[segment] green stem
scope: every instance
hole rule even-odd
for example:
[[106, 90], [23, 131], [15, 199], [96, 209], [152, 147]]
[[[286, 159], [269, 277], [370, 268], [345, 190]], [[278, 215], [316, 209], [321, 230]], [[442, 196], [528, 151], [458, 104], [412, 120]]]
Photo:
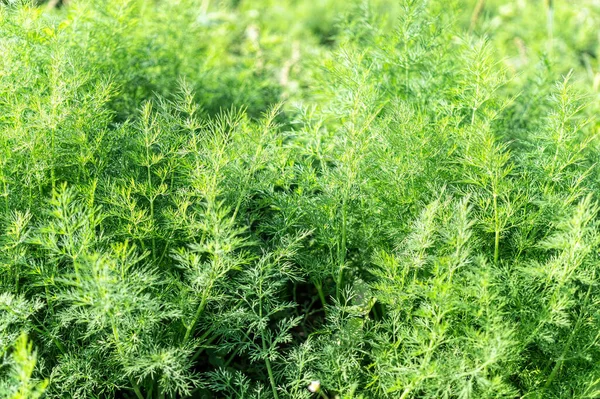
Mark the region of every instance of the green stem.
[[329, 397], [321, 390], [319, 390], [319, 396], [323, 399], [329, 399]]
[[14, 276], [15, 280], [15, 291], [18, 295], [20, 290], [19, 284], [20, 282], [20, 274], [18, 268], [15, 268]]
[[49, 290], [47, 284], [44, 284], [44, 288], [46, 297], [47, 304], [51, 314], [54, 316], [54, 311], [53, 307], [52, 302], [50, 299], [50, 295]]
[[[215, 329], [214, 327], [209, 329], [201, 336], [199, 338], [200, 342], [205, 341], [205, 344], [208, 345], [215, 341], [219, 336], [218, 334], [210, 335], [214, 333]], [[206, 348], [205, 346], [201, 346], [197, 351], [192, 358], [192, 361], [195, 361]], [[239, 303], [231, 310], [235, 311], [235, 310], [239, 309], [240, 305], [240, 303]], [[208, 339], [206, 338], [209, 337]]]
[[[575, 336], [581, 324], [583, 317], [582, 318], [583, 309], [579, 315], [576, 323], [561, 353], [552, 370], [550, 375], [547, 380], [543, 388], [544, 392], [548, 389], [553, 381], [556, 377], [562, 366], [566, 355]], [[582, 308], [586, 308], [587, 304], [591, 290], [592, 285], [590, 285], [586, 294], [583, 304]]]
[[[52, 337], [52, 335], [42, 328], [37, 327], [36, 325], [32, 325], [33, 330], [46, 337], [53, 341], [57, 346], [59, 350], [62, 354], [66, 354], [66, 350], [63, 344]], [[16, 312], [11, 308], [9, 306], [8, 311], [9, 311], [18, 317], [22, 316]], [[33, 317], [38, 324], [43, 325], [39, 321], [35, 315], [33, 315]]]
[[409, 99], [408, 98], [409, 90], [409, 75], [408, 46], [408, 39], [406, 36], [404, 39], [404, 53], [407, 58], [405, 61], [404, 69], [405, 87], [405, 98]]
[[[113, 336], [115, 340], [115, 344], [117, 348], [117, 351], [121, 358], [124, 358], [124, 354], [121, 345], [119, 336], [118, 331], [115, 324], [113, 319], [112, 326]], [[138, 384], [137, 383], [131, 376], [128, 376], [128, 379], [138, 399], [144, 399], [144, 396], [142, 394]]]
[[255, 168], [258, 157], [259, 158], [262, 151], [262, 143], [259, 143], [255, 152], [250, 170], [248, 174], [244, 180], [244, 184], [238, 195], [238, 200], [231, 219], [234, 222], [240, 209], [243, 201], [246, 195], [246, 192], [250, 183], [252, 176], [255, 172]]
[[548, 46], [548, 52], [551, 56], [552, 53], [553, 47], [553, 25], [554, 15], [553, 0], [546, 0], [547, 12], [547, 24]]
[[167, 239], [164, 245], [164, 249], [162, 251], [161, 255], [158, 259], [158, 263], [157, 261], [156, 264], [161, 264], [168, 252], [170, 247], [169, 244], [175, 232], [175, 229], [171, 229], [171, 232], [168, 239]]
[[32, 327], [35, 331], [44, 336], [50, 339], [57, 347], [61, 353], [61, 354], [66, 355], [66, 349], [62, 343], [53, 337], [46, 331], [34, 325]]
[[341, 290], [343, 282], [343, 273], [345, 264], [346, 252], [346, 241], [347, 205], [347, 195], [345, 194], [342, 200], [342, 216], [341, 237], [340, 248], [338, 254], [338, 268], [339, 266], [338, 274], [336, 282], [336, 297], [338, 301], [340, 300]]
[[[274, 397], [275, 399], [279, 399], [277, 392], [275, 381], [270, 361], [268, 357], [265, 357], [265, 362], [267, 369], [268, 374]], [[263, 334], [261, 337], [263, 352], [267, 353], [267, 348], [265, 339]]]
[[[474, 125], [475, 121], [476, 114], [478, 107], [478, 103], [477, 101], [479, 97], [479, 84], [476, 84], [476, 89], [474, 103], [472, 108], [472, 112], [471, 125]], [[479, 77], [476, 78], [479, 80]]]
[[201, 14], [204, 15], [208, 12], [208, 9], [210, 4], [210, 0], [202, 0], [200, 7]]
[[493, 198], [494, 211], [495, 227], [495, 233], [494, 256], [494, 263], [496, 264], [498, 263], [499, 255], [500, 233], [499, 218], [498, 212], [497, 195], [494, 191]]
[[[274, 398], [279, 399], [278, 393], [270, 361], [268, 356], [265, 356], [265, 362]], [[261, 334], [261, 341], [263, 353], [267, 354], [267, 347], [265, 338], [265, 334]], [[263, 304], [261, 299], [259, 302], [259, 319], [263, 319]], [[259, 298], [262, 298], [262, 288], [262, 284], [259, 284], [258, 288], [259, 294]]]
[[198, 321], [200, 316], [206, 307], [208, 296], [209, 295], [204, 293], [209, 292], [211, 287], [208, 288], [208, 289], [204, 291], [202, 299], [197, 309], [191, 324], [187, 326], [186, 331], [183, 342], [185, 343], [189, 340], [194, 329]]
[[402, 394], [399, 399], [402, 399], [406, 398], [411, 391], [411, 387], [406, 387], [408, 388], [405, 388]]
[[[204, 334], [200, 337], [200, 341], [205, 341], [205, 345], [209, 345], [210, 344], [218, 338], [217, 334], [211, 336], [207, 340], [207, 337], [213, 332], [212, 328], [211, 330], [209, 330]], [[201, 346], [195, 353], [192, 358], [192, 362], [196, 360], [202, 353], [206, 348], [206, 346]]]
[[326, 307], [327, 305], [325, 296], [323, 290], [321, 281], [319, 281], [316, 285], [315, 283], [316, 290], [317, 288], [318, 295], [322, 304], [324, 312], [326, 313]]
[[230, 364], [234, 359], [237, 354], [236, 350], [235, 352], [234, 350], [230, 355], [228, 359], [225, 362], [222, 367], [225, 369], [227, 369], [228, 368]]
[[137, 383], [130, 375], [128, 378], [130, 382], [131, 383], [135, 393], [138, 398], [139, 399], [144, 399], [138, 384]]
[[55, 191], [56, 180], [55, 171], [54, 159], [56, 159], [55, 152], [55, 128], [52, 128], [51, 131], [51, 184], [53, 194]]
[[3, 187], [5, 198], [5, 217], [8, 218], [9, 214], [9, 201], [8, 186], [6, 181], [5, 179], [3, 183], [4, 189]]
[[472, 13], [470, 23], [469, 32], [472, 33], [483, 10], [485, 5], [485, 0], [478, 0], [478, 1]]
[[[148, 163], [147, 168], [147, 176], [149, 191], [150, 197], [149, 195], [150, 209], [150, 218], [154, 224], [154, 197], [152, 183], [150, 167]], [[156, 240], [154, 232], [152, 238], [152, 257], [154, 262], [156, 262]], [[149, 150], [147, 146], [146, 147], [147, 162], [149, 163], [150, 159], [149, 158]]]

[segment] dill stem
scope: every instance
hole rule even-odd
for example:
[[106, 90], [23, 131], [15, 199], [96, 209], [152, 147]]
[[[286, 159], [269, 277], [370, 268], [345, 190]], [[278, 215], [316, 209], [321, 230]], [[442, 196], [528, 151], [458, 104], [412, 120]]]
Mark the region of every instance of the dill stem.
[[496, 263], [497, 264], [499, 257], [500, 230], [499, 221], [498, 209], [497, 198], [497, 194], [498, 193], [494, 192], [493, 197], [494, 214], [495, 224], [495, 232], [494, 255], [494, 263]]
[[[270, 382], [275, 399], [279, 399], [277, 392], [276, 386], [272, 369], [270, 361], [268, 357], [265, 357], [265, 362]], [[266, 352], [267, 351], [266, 342], [264, 338], [264, 335], [261, 335], [262, 347], [264, 352]]]
[[[208, 299], [214, 283], [214, 280], [212, 280], [203, 292], [201, 301], [196, 311], [193, 319], [191, 324], [187, 326], [186, 331], [183, 342], [186, 343], [190, 338], [202, 313], [207, 305]], [[215, 257], [213, 260], [213, 271], [219, 263], [218, 251], [218, 249], [215, 253]]]
[[230, 356], [224, 363], [222, 367], [225, 368], [229, 367], [230, 363], [234, 360], [235, 357], [238, 353], [235, 351], [233, 351]]
[[[275, 399], [280, 399], [277, 393], [277, 389], [272, 369], [271, 364], [269, 358], [267, 354], [267, 347], [264, 333], [261, 333], [261, 341], [263, 353], [265, 356], [265, 363], [267, 370], [268, 375], [273, 394]], [[259, 306], [259, 319], [263, 319], [263, 313], [262, 290], [262, 284], [259, 284], [259, 299], [260, 297]]]
[[485, 0], [478, 0], [478, 1], [474, 8], [471, 16], [470, 23], [469, 32], [472, 33], [483, 10], [485, 5]]
[[404, 48], [407, 59], [405, 63], [404, 73], [405, 83], [405, 96], [408, 100], [409, 86], [409, 75], [408, 54], [408, 38], [404, 38]]
[[209, 11], [208, 10], [210, 4], [210, 0], [202, 0], [200, 7], [201, 13], [202, 14], [204, 15], [205, 14]]
[[165, 244], [160, 257], [159, 256], [157, 264], [161, 264], [161, 263], [167, 254], [167, 253], [169, 249], [169, 243], [175, 232], [175, 231], [174, 227], [171, 231], [169, 240], [166, 240]]
[[[565, 345], [552, 370], [551, 373], [543, 387], [544, 391], [548, 389], [558, 374], [563, 364], [566, 355], [576, 334], [580, 327], [583, 318], [582, 315], [583, 311], [581, 310], [579, 314], [575, 325], [565, 344]], [[583, 304], [582, 308], [583, 309], [587, 306], [592, 286], [591, 283], [587, 291]]]
[[318, 294], [319, 297], [323, 307], [323, 311], [325, 312], [326, 315], [326, 305], [327, 305], [323, 290], [322, 283], [320, 280], [315, 286], [317, 290]]
[[[475, 118], [478, 107], [478, 103], [477, 99], [479, 98], [479, 90], [480, 92], [479, 84], [476, 84], [475, 92], [475, 96], [474, 103], [472, 109], [471, 125], [474, 125], [475, 121]], [[479, 80], [479, 75], [478, 78]]]
[[[149, 148], [146, 144], [146, 149], [147, 171], [147, 178], [149, 190], [150, 214], [151, 219], [154, 224], [154, 197], [152, 183], [150, 165], [150, 161]], [[152, 236], [152, 257], [153, 261], [156, 261], [156, 238], [154, 233]]]
[[5, 217], [8, 217], [9, 213], [9, 203], [8, 186], [6, 181], [5, 179], [3, 183], [4, 189], [3, 187], [5, 202]]
[[262, 142], [261, 145], [258, 145], [254, 155], [253, 161], [253, 165], [251, 165], [250, 172], [246, 178], [244, 182], [243, 189], [239, 192], [238, 196], [238, 200], [235, 208], [231, 218], [234, 222], [240, 209], [250, 182], [250, 180], [255, 172], [255, 164], [260, 155], [262, 151]]
[[[200, 338], [200, 341], [205, 341], [206, 345], [210, 344], [218, 338], [218, 337], [217, 333], [211, 336], [207, 339], [207, 338], [213, 331], [213, 329], [210, 329], [204, 333]], [[201, 346], [195, 353], [192, 358], [192, 361], [195, 361], [202, 353], [206, 348], [205, 346]]]
[[[211, 343], [216, 340], [219, 336], [218, 333], [214, 333], [216, 329], [214, 326], [213, 327], [208, 329], [199, 339], [201, 341], [205, 341], [207, 345]], [[207, 347], [200, 347], [196, 352], [192, 358], [192, 361], [195, 361], [206, 348]], [[240, 305], [239, 304], [234, 307], [234, 311], [238, 309]]]
[[548, 47], [548, 53], [551, 55], [553, 48], [553, 25], [554, 15], [553, 0], [546, 0], [547, 12], [547, 25]]
[[46, 331], [34, 326], [31, 327], [37, 332], [51, 339], [51, 340], [57, 347], [61, 353], [61, 354], [65, 355], [66, 354], [66, 350], [64, 346], [61, 342], [50, 336], [50, 334]]
[[406, 387], [408, 388], [405, 388], [403, 392], [402, 393], [402, 394], [399, 399], [403, 399], [407, 397], [411, 391], [412, 390], [411, 387]]
[[[66, 350], [63, 344], [59, 341], [58, 341], [53, 337], [51, 335], [48, 331], [43, 328], [39, 328], [34, 324], [32, 324], [32, 329], [40, 334], [49, 338], [54, 343], [55, 343], [59, 350], [62, 354], [66, 354]], [[18, 317], [20, 317], [20, 314], [19, 314], [9, 307], [8, 310], [9, 311]], [[36, 321], [38, 324], [43, 325], [39, 321], [35, 315], [33, 315], [33, 317]]]
[[50, 299], [50, 295], [47, 284], [44, 284], [44, 287], [46, 299], [47, 304], [51, 314], [54, 315], [54, 311], [52, 303]]
[[329, 399], [329, 397], [321, 390], [319, 390], [319, 396], [323, 399]]
[[576, 332], [579, 328], [581, 317], [579, 317], [575, 326], [565, 345], [552, 370], [551, 373], [543, 387], [544, 391], [548, 389], [557, 375], [564, 362], [564, 358], [571, 344]]
[[200, 316], [204, 310], [207, 304], [208, 294], [204, 294], [205, 293], [210, 291], [210, 287], [204, 291], [202, 298], [201, 302], [198, 307], [193, 318], [191, 323], [187, 326], [186, 331], [183, 342], [186, 343], [190, 338], [193, 331], [194, 330]]
[[138, 384], [137, 383], [130, 375], [128, 378], [133, 387], [134, 391], [136, 395], [139, 399], [144, 399]]
[[[122, 349], [118, 332], [117, 328], [113, 319], [111, 323], [113, 335], [117, 349], [118, 354], [120, 355], [123, 360], [124, 354]], [[144, 399], [138, 384], [131, 376], [128, 376], [128, 379], [133, 388], [136, 395], [138, 399]]]
[[55, 170], [54, 160], [56, 156], [55, 153], [55, 129], [54, 126], [51, 130], [51, 153], [53, 158], [51, 162], [51, 182], [52, 192], [56, 191], [55, 190], [56, 181]]
[[336, 299], [340, 301], [340, 295], [343, 282], [343, 275], [345, 262], [346, 252], [346, 238], [347, 208], [347, 195], [345, 192], [342, 202], [342, 218], [341, 239], [340, 248], [338, 254], [338, 262], [339, 268], [336, 283]]
[[[67, 352], [65, 346], [59, 341], [54, 338], [46, 329], [37, 327], [36, 325], [32, 325], [33, 330], [34, 330], [40, 334], [47, 337], [48, 338], [55, 344], [61, 353], [61, 354], [65, 355]], [[39, 325], [43, 325], [39, 321], [36, 316], [33, 316]]]

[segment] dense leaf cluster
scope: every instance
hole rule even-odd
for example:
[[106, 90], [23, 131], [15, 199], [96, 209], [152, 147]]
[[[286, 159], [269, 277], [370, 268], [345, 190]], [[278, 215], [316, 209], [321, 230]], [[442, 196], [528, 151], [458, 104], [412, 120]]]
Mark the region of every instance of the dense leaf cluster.
[[600, 6], [597, 1], [403, 0], [342, 1], [74, 0], [55, 10], [26, 1], [0, 2], [0, 397], [12, 398], [403, 398], [594, 398], [600, 396], [600, 258], [598, 100], [600, 69], [597, 59]]

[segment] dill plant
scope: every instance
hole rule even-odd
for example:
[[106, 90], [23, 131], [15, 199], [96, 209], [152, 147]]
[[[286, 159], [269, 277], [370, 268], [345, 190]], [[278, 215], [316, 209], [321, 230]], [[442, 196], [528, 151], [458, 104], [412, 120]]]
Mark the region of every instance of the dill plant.
[[598, 184], [598, 81], [595, 26], [600, 14], [594, 2], [546, 2], [547, 20], [535, 19], [537, 11], [528, 2], [422, 0], [346, 2], [253, 2], [186, 0], [150, 3], [136, 0], [95, 2], [75, 1], [52, 11], [28, 1], [0, 2], [0, 202], [0, 396], [10, 398], [360, 398], [593, 398], [599, 395]]

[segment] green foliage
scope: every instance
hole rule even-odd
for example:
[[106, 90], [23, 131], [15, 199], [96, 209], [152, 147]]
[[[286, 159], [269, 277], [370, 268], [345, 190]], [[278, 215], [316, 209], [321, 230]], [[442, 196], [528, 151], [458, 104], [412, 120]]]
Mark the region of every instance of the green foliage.
[[600, 13], [597, 2], [470, 0], [271, 1], [145, 0], [71, 1], [55, 9], [23, 0], [0, 2], [0, 260], [0, 397], [5, 398], [403, 398], [592, 398], [600, 396], [599, 182], [597, 101], [600, 84], [597, 29]]
[[2, 354], [3, 357], [2, 368], [6, 373], [0, 381], [0, 392], [3, 397], [14, 399], [36, 399], [41, 398], [48, 383], [48, 380], [38, 381], [32, 377], [36, 366], [36, 355], [32, 348], [32, 344], [28, 340], [26, 334], [22, 334], [15, 340], [15, 344], [8, 358], [6, 357], [7, 353], [4, 347]]

